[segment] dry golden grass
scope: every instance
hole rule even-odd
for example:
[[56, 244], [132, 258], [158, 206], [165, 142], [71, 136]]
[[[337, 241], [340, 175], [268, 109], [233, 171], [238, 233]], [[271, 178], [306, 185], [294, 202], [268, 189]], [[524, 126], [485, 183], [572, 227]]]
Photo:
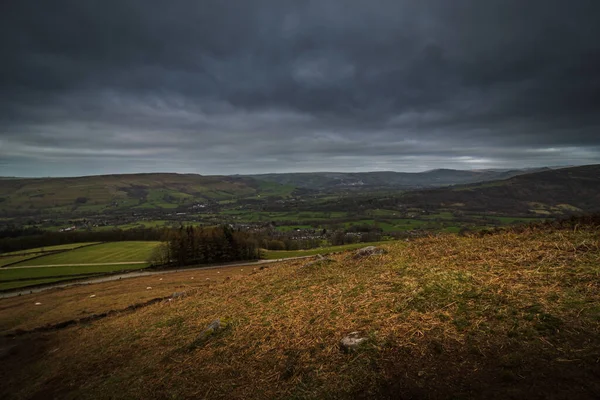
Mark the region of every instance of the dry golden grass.
[[[470, 398], [596, 398], [600, 393], [596, 378], [600, 372], [600, 236], [594, 229], [511, 232], [481, 237], [443, 236], [387, 245], [388, 254], [355, 260], [349, 253], [332, 256], [335, 262], [322, 262], [303, 268], [304, 261], [292, 261], [217, 284], [201, 287], [190, 297], [167, 301], [118, 316], [44, 335], [28, 335], [13, 340], [18, 349], [28, 345], [36, 350], [16, 350], [5, 362], [21, 360], [22, 370], [3, 370], [6, 394], [15, 398], [48, 397], [97, 398], [240, 398]], [[194, 350], [188, 346], [214, 318], [229, 318], [231, 326]], [[338, 347], [339, 340], [350, 331], [361, 331], [371, 340], [357, 353], [344, 354]]]
[[89, 285], [80, 285], [62, 289], [54, 289], [29, 295], [4, 299], [0, 299], [0, 334], [8, 334], [20, 330], [30, 330], [47, 325], [55, 324], [72, 319], [78, 319], [112, 310], [120, 310], [132, 305], [145, 302], [155, 298], [170, 296], [173, 292], [193, 291], [200, 287], [221, 282], [228, 277], [251, 274], [256, 267], [228, 267], [219, 269], [194, 270], [134, 278]]

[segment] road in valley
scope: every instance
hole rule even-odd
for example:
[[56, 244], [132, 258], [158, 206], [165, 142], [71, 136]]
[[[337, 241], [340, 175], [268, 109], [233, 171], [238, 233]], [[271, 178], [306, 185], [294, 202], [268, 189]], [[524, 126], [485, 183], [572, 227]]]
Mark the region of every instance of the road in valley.
[[[73, 281], [51, 284], [44, 286], [29, 288], [17, 289], [10, 291], [0, 293], [0, 298], [7, 298], [37, 293], [56, 288], [64, 288], [77, 285], [87, 285], [118, 280], [179, 272], [199, 270], [204, 270], [233, 267], [242, 266], [254, 266], [275, 263], [285, 261], [315, 257], [314, 254], [309, 256], [304, 256], [287, 258], [270, 260], [260, 260], [251, 262], [233, 263], [200, 267], [183, 268], [154, 271], [134, 271], [120, 274], [110, 275], [86, 279], [84, 278]], [[116, 263], [101, 263], [92, 265], [107, 265], [134, 264], [137, 262], [130, 262]], [[85, 264], [73, 264], [73, 266], [81, 266]], [[18, 267], [21, 268], [30, 268], [28, 267]]]

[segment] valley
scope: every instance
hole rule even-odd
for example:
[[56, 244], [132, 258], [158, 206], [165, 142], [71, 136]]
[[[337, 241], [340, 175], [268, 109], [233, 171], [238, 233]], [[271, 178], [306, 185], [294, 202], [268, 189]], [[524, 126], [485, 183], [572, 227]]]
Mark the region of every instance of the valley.
[[[541, 171], [475, 172], [446, 170], [410, 175], [409, 185], [399, 184], [400, 178], [385, 180], [391, 173], [339, 174], [276, 174], [264, 176], [205, 177], [197, 175], [152, 174], [100, 176], [79, 178], [3, 179], [0, 188], [0, 228], [61, 232], [81, 231], [92, 232], [138, 229], [172, 228], [185, 224], [204, 226], [231, 224], [241, 229], [254, 230], [270, 230], [283, 236], [316, 237], [318, 232], [364, 233], [370, 231], [383, 235], [417, 235], [426, 232], [473, 230], [598, 210], [600, 168], [596, 165], [555, 170], [545, 169]], [[375, 183], [362, 185], [340, 185], [340, 176]], [[474, 181], [508, 176], [508, 179], [464, 184], [465, 180]]]

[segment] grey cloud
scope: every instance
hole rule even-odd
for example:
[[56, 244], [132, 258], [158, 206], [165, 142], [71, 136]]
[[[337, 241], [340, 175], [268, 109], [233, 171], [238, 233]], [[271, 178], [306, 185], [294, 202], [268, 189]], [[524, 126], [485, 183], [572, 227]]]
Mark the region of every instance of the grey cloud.
[[470, 0], [290, 1], [260, 0], [249, 2], [197, 1], [43, 1], [23, 0], [3, 3], [0, 24], [0, 47], [4, 56], [0, 69], [0, 175], [49, 175], [156, 170], [207, 173], [227, 173], [326, 170], [354, 171], [375, 169], [414, 170], [440, 167], [471, 168], [600, 163], [600, 54], [598, 18], [600, 7], [596, 1], [520, 0]]

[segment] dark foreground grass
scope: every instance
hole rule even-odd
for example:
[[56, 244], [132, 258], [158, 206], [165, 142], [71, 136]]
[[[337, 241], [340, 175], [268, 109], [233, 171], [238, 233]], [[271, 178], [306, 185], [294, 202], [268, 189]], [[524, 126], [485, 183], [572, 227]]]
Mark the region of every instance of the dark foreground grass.
[[[15, 346], [2, 361], [0, 398], [147, 398], [170, 399], [204, 398], [225, 399], [421, 398], [502, 399], [508, 398], [593, 399], [600, 397], [600, 241], [598, 230], [578, 226], [576, 230], [527, 230], [477, 237], [446, 236], [384, 245], [390, 253], [358, 260], [349, 253], [333, 255], [334, 262], [317, 262], [305, 267], [302, 259], [201, 288], [186, 298], [167, 301], [129, 313], [47, 334], [31, 334], [4, 341], [3, 347]], [[362, 350], [347, 355], [338, 348], [339, 339], [351, 331], [361, 331], [369, 340]], [[216, 318], [228, 318], [228, 328], [208, 338], [199, 346], [192, 346], [201, 331]]]

